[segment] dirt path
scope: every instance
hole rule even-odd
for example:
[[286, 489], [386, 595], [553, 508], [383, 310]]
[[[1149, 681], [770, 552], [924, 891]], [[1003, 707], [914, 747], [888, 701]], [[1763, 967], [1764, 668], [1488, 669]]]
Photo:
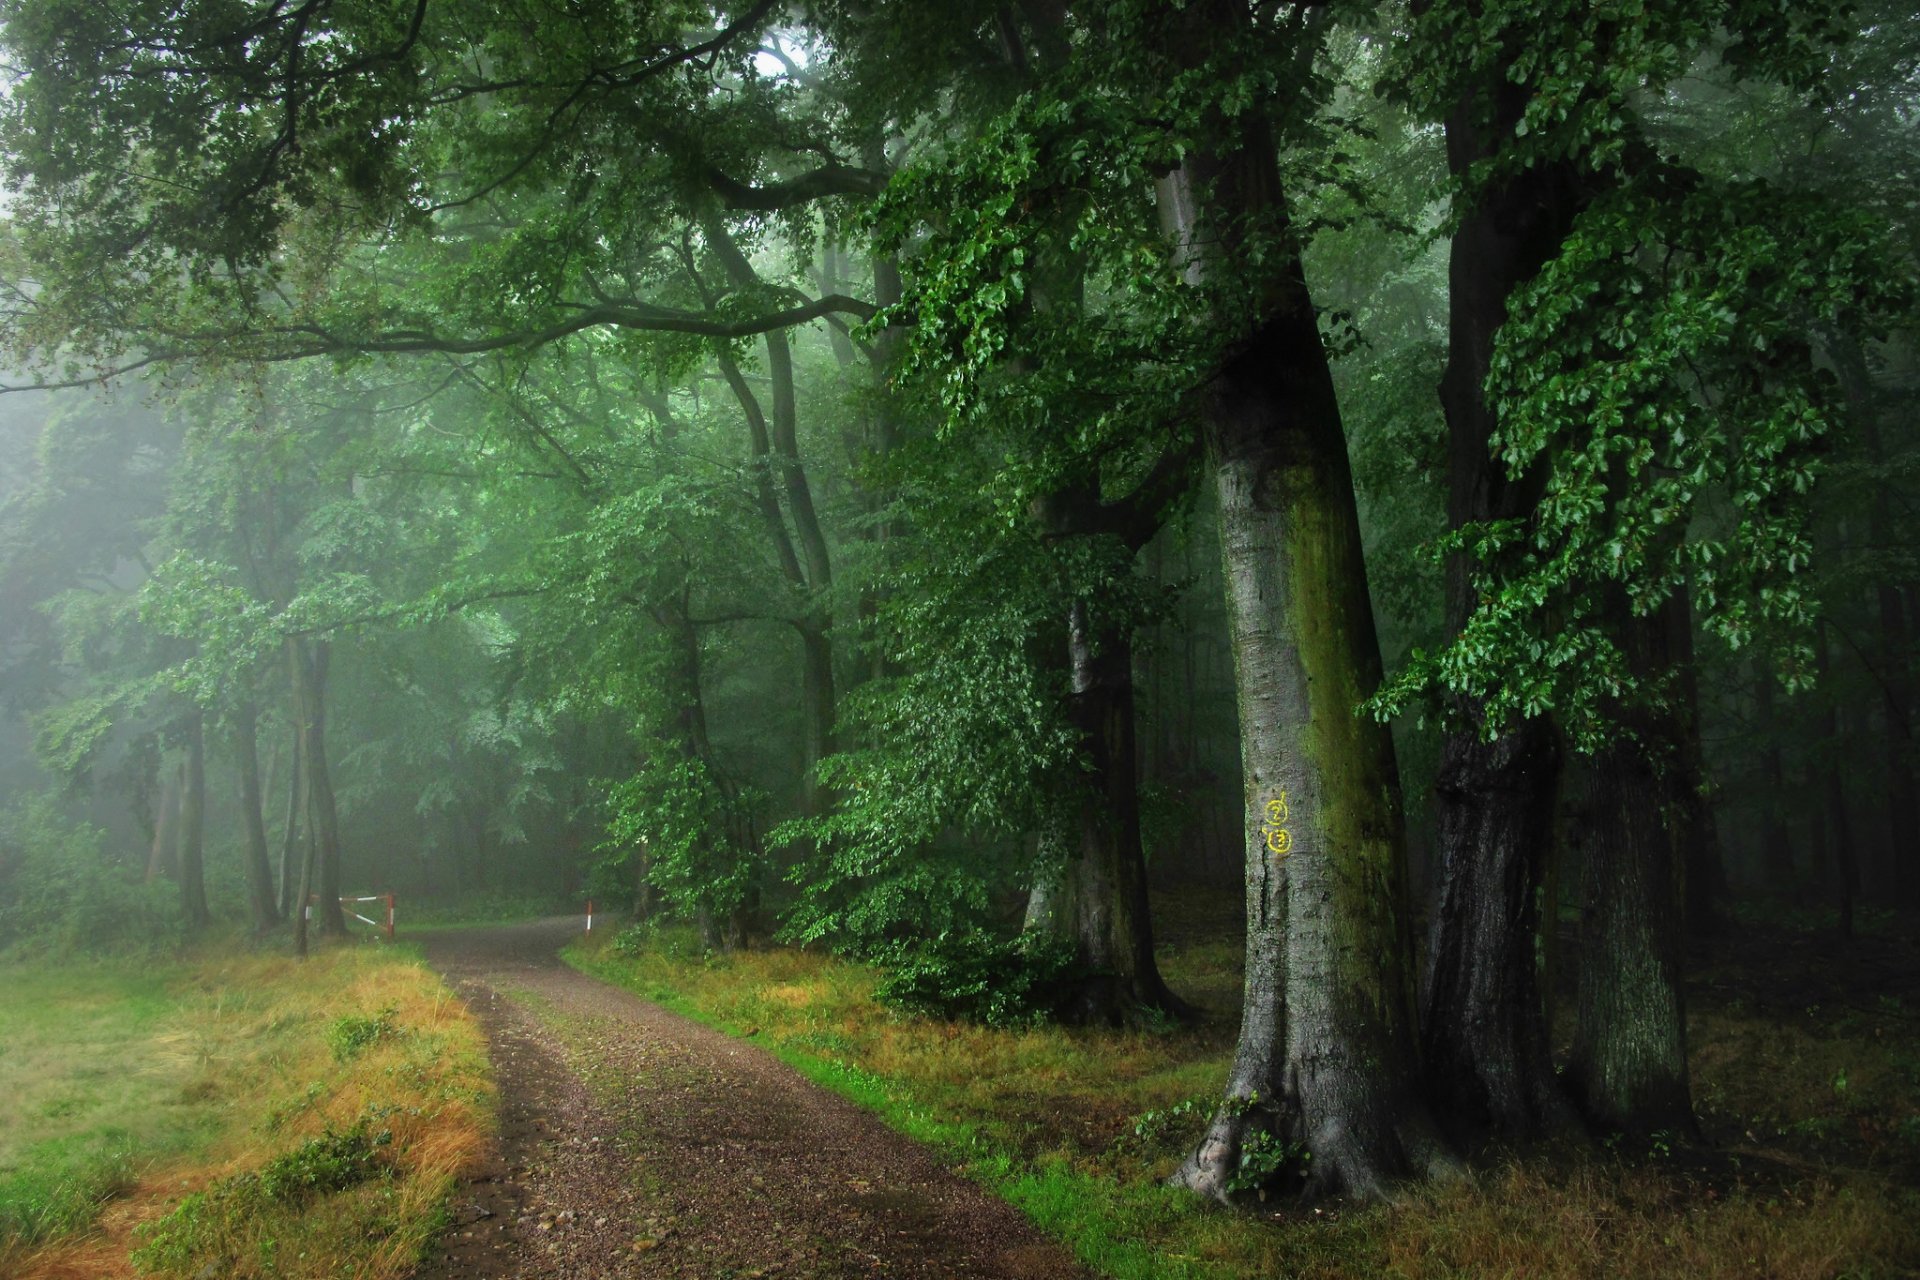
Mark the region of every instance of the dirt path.
[[423, 1279], [678, 1277], [772, 1277], [819, 1280], [859, 1277], [949, 1277], [1059, 1280], [1086, 1275], [1061, 1248], [1041, 1235], [1015, 1210], [949, 1170], [934, 1153], [892, 1132], [868, 1113], [815, 1086], [767, 1053], [688, 1021], [564, 966], [556, 957], [578, 924], [569, 919], [441, 934], [427, 944], [428, 956], [479, 1015], [485, 1027], [501, 1092], [501, 1137], [495, 1160], [456, 1195], [454, 1221], [437, 1256], [417, 1273]]

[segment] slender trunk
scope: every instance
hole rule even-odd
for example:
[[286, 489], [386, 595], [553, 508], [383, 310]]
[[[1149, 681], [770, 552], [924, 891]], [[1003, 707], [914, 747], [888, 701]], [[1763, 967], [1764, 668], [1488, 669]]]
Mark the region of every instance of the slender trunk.
[[328, 937], [343, 937], [346, 932], [345, 918], [340, 906], [340, 849], [337, 813], [325, 746], [325, 700], [332, 644], [322, 639], [306, 644], [292, 638], [288, 642], [302, 735], [302, 758], [307, 804], [315, 870], [302, 896], [303, 903], [317, 892], [321, 933]]
[[[792, 526], [793, 543], [787, 541], [786, 524], [764, 486], [758, 497], [790, 581], [796, 578], [795, 542], [805, 577], [798, 584], [808, 596], [803, 620], [798, 624], [803, 643], [804, 809], [811, 814], [820, 813], [829, 801], [818, 783], [816, 764], [833, 752], [837, 704], [831, 638], [833, 622], [830, 607], [833, 579], [831, 554], [814, 505], [811, 487], [797, 445], [797, 399], [791, 343], [784, 330], [772, 330], [763, 336], [771, 385], [772, 413], [766, 419], [736, 370], [725, 374], [748, 417], [758, 464], [766, 460], [767, 447]], [[737, 289], [757, 287], [762, 281], [723, 224], [713, 219], [707, 225], [709, 243]]]
[[[733, 787], [716, 766], [704, 704], [699, 637], [682, 601], [678, 606], [656, 607], [652, 615], [670, 637], [675, 657], [673, 671], [674, 695], [678, 703], [672, 726], [673, 747], [689, 762], [697, 762], [729, 808], [735, 797]], [[735, 903], [718, 903], [710, 892], [698, 891], [692, 905], [704, 944], [714, 949], [732, 949]], [[716, 877], [727, 878], [735, 868], [730, 861], [743, 855], [744, 846], [732, 840], [725, 819], [710, 823], [700, 837], [703, 846], [697, 860]]]
[[289, 917], [298, 901], [300, 867], [302, 819], [306, 806], [306, 778], [300, 716], [296, 704], [293, 728], [293, 740], [290, 758], [291, 769], [287, 779], [287, 796], [279, 862], [279, 905], [281, 918]]
[[1694, 644], [1692, 610], [1685, 590], [1675, 592], [1661, 609], [1658, 622], [1666, 628], [1665, 645], [1676, 677], [1675, 695], [1666, 718], [1674, 748], [1670, 785], [1671, 830], [1678, 851], [1685, 930], [1689, 937], [1703, 940], [1718, 931], [1720, 912], [1730, 895], [1700, 732], [1700, 696]]
[[634, 923], [643, 925], [651, 922], [655, 908], [655, 893], [651, 878], [651, 860], [649, 847], [643, 840], [634, 851], [634, 863], [635, 875], [633, 901]]
[[171, 861], [174, 849], [175, 818], [183, 777], [183, 766], [177, 765], [171, 770], [167, 770], [163, 762], [162, 771], [164, 775], [150, 853], [145, 875], [145, 882], [151, 884], [163, 876], [171, 874]]
[[818, 766], [835, 749], [833, 732], [836, 714], [836, 699], [833, 654], [829, 633], [818, 626], [809, 623], [798, 626], [803, 652], [802, 689], [803, 744], [802, 813], [811, 816], [821, 815], [831, 806], [831, 797], [819, 779]]
[[1088, 772], [1078, 780], [1076, 837], [1055, 877], [1037, 886], [1029, 905], [1027, 927], [1059, 938], [1073, 947], [1082, 974], [1063, 1013], [1074, 1021], [1118, 1024], [1136, 1020], [1144, 1010], [1186, 1013], [1164, 984], [1155, 962], [1140, 823], [1131, 643], [1124, 627], [1093, 628], [1085, 601], [1076, 601], [1070, 609], [1069, 625], [1072, 713]]
[[1762, 799], [1762, 864], [1769, 892], [1779, 894], [1791, 891], [1795, 878], [1791, 841], [1782, 810], [1788, 803], [1778, 725], [1774, 712], [1773, 676], [1763, 668], [1756, 671], [1756, 704], [1761, 740], [1766, 744], [1760, 756], [1765, 793]]
[[[318, 842], [309, 835], [303, 846], [298, 884], [298, 900], [293, 913], [294, 950], [297, 958], [306, 959], [309, 950], [316, 866], [319, 857]], [[303, 788], [302, 793], [311, 804], [311, 794]], [[309, 828], [313, 825], [309, 814]]]
[[1838, 932], [1842, 938], [1851, 939], [1853, 935], [1855, 906], [1859, 885], [1859, 867], [1847, 807], [1844, 785], [1835, 753], [1841, 740], [1839, 718], [1828, 682], [1829, 663], [1827, 639], [1824, 625], [1816, 646], [1817, 672], [1826, 706], [1820, 718], [1820, 738], [1829, 747], [1821, 768], [1825, 814], [1831, 837], [1839, 913]]
[[[1197, 1192], [1225, 1199], [1240, 1187], [1255, 1135], [1297, 1144], [1310, 1159], [1304, 1175], [1310, 1193], [1378, 1196], [1394, 1176], [1438, 1168], [1443, 1155], [1419, 1095], [1401, 811], [1389, 731], [1355, 710], [1379, 685], [1380, 667], [1346, 447], [1329, 367], [1298, 257], [1271, 250], [1279, 262], [1265, 317], [1201, 392], [1200, 410], [1219, 503], [1223, 567], [1236, 673], [1244, 779], [1248, 947], [1242, 1027], [1223, 1107], [1175, 1180]], [[1248, 135], [1230, 159], [1193, 152], [1159, 187], [1161, 215], [1196, 284], [1236, 267], [1236, 224], [1256, 210], [1284, 224], [1284, 202], [1265, 130], [1245, 125]], [[1230, 4], [1197, 10], [1197, 39], [1228, 38], [1244, 19]]]
[[184, 786], [181, 794], [177, 865], [183, 916], [190, 929], [203, 929], [210, 921], [204, 878], [205, 774], [204, 713], [195, 711], [189, 723]]
[[258, 764], [257, 711], [252, 702], [245, 702], [235, 710], [234, 738], [241, 788], [241, 809], [246, 838], [245, 867], [251, 921], [255, 934], [265, 934], [279, 921], [267, 838], [262, 810], [262, 789]]

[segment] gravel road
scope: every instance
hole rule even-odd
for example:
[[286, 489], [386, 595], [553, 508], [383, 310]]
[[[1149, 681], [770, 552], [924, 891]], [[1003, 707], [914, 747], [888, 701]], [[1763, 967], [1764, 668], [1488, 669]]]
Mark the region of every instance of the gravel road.
[[891, 1131], [870, 1114], [814, 1085], [764, 1051], [695, 1024], [566, 967], [556, 956], [579, 926], [567, 919], [469, 929], [431, 937], [426, 955], [481, 1018], [500, 1089], [501, 1132], [493, 1160], [456, 1193], [454, 1220], [437, 1253], [417, 1274], [424, 1280], [686, 1278], [769, 1277], [815, 1280], [867, 1277], [1065, 1280], [1087, 1274], [1011, 1207], [950, 1170], [935, 1153]]

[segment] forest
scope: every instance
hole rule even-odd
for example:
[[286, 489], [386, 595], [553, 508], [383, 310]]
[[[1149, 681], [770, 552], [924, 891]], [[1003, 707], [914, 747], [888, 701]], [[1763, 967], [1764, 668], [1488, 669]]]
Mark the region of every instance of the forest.
[[[1920, 10], [1886, 0], [199, 0], [3, 0], [0, 43], [0, 987], [0, 1272], [34, 1275], [1624, 1275], [1878, 1277], [1920, 1272]], [[457, 1205], [524, 1105], [499, 1018], [521, 1018], [597, 1091], [583, 974], [770, 1050], [961, 1168], [1070, 1269], [1028, 1271], [948, 1243], [903, 1262], [843, 1255], [844, 1223], [784, 1261], [703, 1253], [720, 1209], [684, 1204], [631, 1231], [536, 1184], [482, 1213], [517, 1262], [459, 1260]], [[107, 1040], [199, 1036], [191, 1124], [78, 1131], [61, 1031], [83, 1004]], [[245, 1141], [208, 1136], [222, 1078], [278, 1079]], [[356, 1195], [379, 1259], [304, 1261]], [[621, 1261], [526, 1262], [593, 1215]], [[530, 937], [565, 956], [530, 995], [499, 975]]]

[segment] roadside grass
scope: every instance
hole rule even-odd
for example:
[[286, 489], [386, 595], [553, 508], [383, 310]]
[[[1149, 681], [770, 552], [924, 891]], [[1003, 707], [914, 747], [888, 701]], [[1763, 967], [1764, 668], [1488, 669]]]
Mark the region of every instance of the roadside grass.
[[18, 1280], [79, 1276], [398, 1277], [410, 1271], [441, 1222], [454, 1177], [484, 1151], [493, 1106], [481, 1034], [465, 1008], [406, 949], [366, 946], [322, 949], [306, 964], [230, 944], [208, 945], [174, 962], [23, 964], [0, 967], [0, 1274]]
[[[1239, 947], [1199, 920], [1169, 929], [1161, 963], [1172, 987], [1211, 1012], [1199, 1025], [1156, 1032], [1046, 1027], [1008, 1030], [900, 1016], [872, 1001], [876, 972], [822, 955], [783, 949], [707, 956], [689, 932], [663, 928], [648, 951], [626, 956], [610, 946], [613, 930], [566, 953], [575, 966], [731, 1034], [753, 1038], [811, 1078], [880, 1113], [895, 1129], [934, 1146], [1020, 1207], [1102, 1274], [1129, 1280], [1268, 1275], [1463, 1280], [1469, 1277], [1685, 1276], [1686, 1280], [1861, 1280], [1912, 1274], [1920, 1265], [1920, 1194], [1878, 1166], [1861, 1169], [1812, 1159], [1780, 1142], [1697, 1159], [1677, 1142], [1615, 1143], [1586, 1158], [1489, 1158], [1457, 1181], [1408, 1189], [1389, 1205], [1258, 1205], [1223, 1211], [1163, 1185], [1204, 1125], [1230, 1065], [1239, 988]], [[1765, 1060], [1745, 1064], [1725, 1041], [1725, 1011], [1698, 1029], [1697, 1068], [1712, 1089], [1766, 1092], [1780, 1116], [1820, 1116], [1833, 1096], [1793, 1096], [1802, 1076], [1771, 1080]], [[1852, 1056], [1877, 1105], [1913, 1107], [1914, 1091], [1895, 1097], [1897, 1076]], [[1738, 1032], [1806, 1040], [1805, 1029], [1757, 1017]]]

